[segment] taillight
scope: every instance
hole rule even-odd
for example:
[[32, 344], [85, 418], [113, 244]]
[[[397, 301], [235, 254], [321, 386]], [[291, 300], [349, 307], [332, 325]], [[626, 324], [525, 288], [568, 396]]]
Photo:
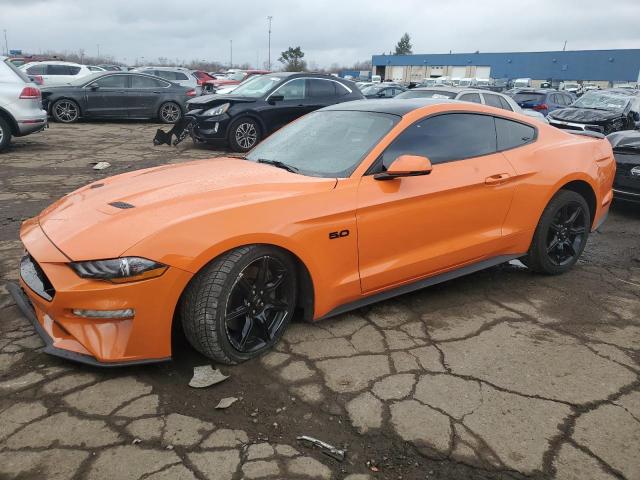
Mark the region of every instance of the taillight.
[[544, 104], [535, 105], [531, 108], [536, 111], [541, 111], [546, 110], [548, 109], [548, 105], [543, 103]]
[[34, 99], [36, 100], [41, 98], [41, 93], [39, 89], [34, 87], [24, 87], [19, 97], [19, 99]]
[[197, 96], [197, 93], [195, 89], [191, 89], [186, 92], [186, 96], [191, 97]]

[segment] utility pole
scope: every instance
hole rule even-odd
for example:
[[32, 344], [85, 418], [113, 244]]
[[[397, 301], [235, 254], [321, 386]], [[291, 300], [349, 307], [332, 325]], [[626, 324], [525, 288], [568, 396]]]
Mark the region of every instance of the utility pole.
[[566, 51], [567, 40], [565, 40], [563, 48], [563, 51]]
[[4, 32], [5, 48], [6, 56], [10, 55], [9, 54], [8, 44], [7, 37], [7, 30], [5, 29], [2, 31]]
[[97, 47], [97, 56], [99, 60], [100, 58], [100, 45], [98, 42]]
[[271, 70], [270, 46], [271, 44], [271, 28], [273, 16], [269, 16], [267, 17], [268, 23], [268, 70]]
[[230, 64], [229, 68], [233, 68], [233, 51], [232, 40], [230, 40]]

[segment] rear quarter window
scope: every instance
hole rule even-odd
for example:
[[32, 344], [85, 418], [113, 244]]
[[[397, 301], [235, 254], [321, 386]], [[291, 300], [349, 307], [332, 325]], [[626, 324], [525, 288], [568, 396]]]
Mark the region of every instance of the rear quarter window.
[[536, 131], [533, 127], [517, 122], [501, 118], [495, 118], [495, 122], [497, 138], [497, 144], [498, 150], [506, 150], [516, 148], [527, 144], [535, 140], [536, 135]]

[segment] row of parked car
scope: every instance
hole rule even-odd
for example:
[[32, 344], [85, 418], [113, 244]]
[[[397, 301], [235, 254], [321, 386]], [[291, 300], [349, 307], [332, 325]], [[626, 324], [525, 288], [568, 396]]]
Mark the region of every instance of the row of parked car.
[[[424, 98], [456, 100], [478, 103], [527, 115], [560, 128], [607, 135], [619, 131], [629, 131], [640, 128], [640, 96], [637, 91], [625, 89], [592, 90], [577, 99], [569, 92], [550, 89], [514, 88], [506, 94], [485, 89], [444, 86], [409, 88], [389, 82], [358, 86], [351, 81], [324, 74], [304, 73], [245, 71], [231, 72], [231, 76], [206, 75], [211, 77], [209, 90], [217, 93], [204, 95], [193, 85], [181, 85], [178, 78], [167, 78], [168, 67], [147, 67], [130, 71], [106, 70], [88, 74], [59, 85], [36, 87], [27, 74], [0, 56], [0, 150], [7, 145], [12, 135], [20, 136], [46, 128], [48, 114], [59, 123], [72, 123], [81, 118], [117, 118], [156, 119], [169, 124], [178, 123], [176, 135], [188, 131], [194, 141], [216, 144], [228, 144], [234, 151], [247, 152], [265, 137], [298, 117], [320, 108], [338, 103], [369, 98], [383, 100], [391, 98], [401, 99]], [[617, 137], [617, 156], [633, 151], [637, 158], [639, 132], [632, 132], [632, 139]], [[626, 182], [631, 177], [640, 177], [640, 165], [625, 165], [621, 170]], [[640, 185], [637, 193], [631, 193], [640, 199]]]

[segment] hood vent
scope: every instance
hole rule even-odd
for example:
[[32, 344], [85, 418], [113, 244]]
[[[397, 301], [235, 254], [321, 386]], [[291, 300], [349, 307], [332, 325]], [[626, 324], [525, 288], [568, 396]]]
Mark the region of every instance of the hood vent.
[[125, 202], [119, 201], [115, 201], [117, 202], [112, 202], [108, 204], [111, 206], [121, 209], [128, 209], [135, 208], [135, 206], [131, 204]]

